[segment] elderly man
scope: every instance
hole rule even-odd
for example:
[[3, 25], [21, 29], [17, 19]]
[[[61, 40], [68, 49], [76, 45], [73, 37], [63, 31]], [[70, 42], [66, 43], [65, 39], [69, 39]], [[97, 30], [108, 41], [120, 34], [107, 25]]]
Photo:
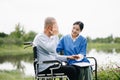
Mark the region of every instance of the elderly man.
[[[33, 43], [37, 48], [37, 54], [38, 52], [37, 58], [38, 56], [38, 61], [51, 60], [56, 60], [67, 61], [67, 59], [75, 59], [79, 56], [67, 56], [59, 55], [56, 53], [56, 49], [59, 38], [58, 40], [58, 28], [57, 23], [55, 19], [56, 18], [51, 17], [47, 17], [45, 20], [44, 27], [44, 32], [40, 34], [37, 35], [34, 40]], [[61, 72], [66, 74], [69, 78], [71, 80], [78, 80], [78, 73], [79, 73], [74, 66], [70, 65], [65, 65], [67, 66], [62, 66], [58, 69], [54, 70], [54, 72], [61, 73]], [[48, 73], [51, 71], [48, 69], [55, 66], [52, 64], [44, 64], [44, 63], [41, 65], [39, 65], [39, 73]]]

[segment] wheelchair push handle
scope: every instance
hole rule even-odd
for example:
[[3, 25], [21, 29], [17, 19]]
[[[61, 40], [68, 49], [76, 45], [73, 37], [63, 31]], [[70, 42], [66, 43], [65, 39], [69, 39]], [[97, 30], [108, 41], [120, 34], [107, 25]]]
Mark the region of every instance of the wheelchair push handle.
[[25, 45], [24, 49], [32, 46], [33, 44], [33, 42], [24, 42], [23, 44]]
[[34, 43], [30, 42], [25, 42], [22, 44], [27, 45], [32, 45]]

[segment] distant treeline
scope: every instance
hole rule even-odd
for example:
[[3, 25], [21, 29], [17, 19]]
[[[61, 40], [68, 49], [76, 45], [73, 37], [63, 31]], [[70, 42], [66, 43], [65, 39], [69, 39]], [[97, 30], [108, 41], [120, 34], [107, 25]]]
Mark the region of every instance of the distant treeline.
[[[18, 45], [22, 45], [23, 43], [24, 42], [29, 41], [33, 41], [34, 38], [37, 33], [33, 31], [29, 31], [28, 33], [25, 32], [24, 27], [21, 26], [19, 22], [18, 24], [15, 25], [15, 31], [14, 31], [9, 34], [3, 33], [5, 32], [0, 32], [0, 46], [3, 45], [12, 45], [13, 44]], [[94, 42], [99, 43], [120, 43], [120, 37], [115, 37], [114, 39], [112, 35], [109, 36], [105, 38], [100, 38], [92, 39], [89, 37], [87, 37], [88, 42], [93, 42], [96, 43]], [[58, 36], [60, 37], [63, 35], [61, 34]]]
[[13, 45], [11, 44], [15, 45], [13, 44], [18, 45], [23, 45], [23, 42], [30, 41], [32, 41], [37, 33], [33, 31], [29, 31], [28, 33], [25, 32], [24, 27], [21, 26], [19, 22], [18, 24], [15, 25], [15, 30], [9, 34], [3, 33], [5, 32], [0, 32], [0, 46], [3, 45]]
[[120, 37], [117, 37], [113, 38], [113, 35], [111, 35], [109, 36], [104, 38], [100, 38], [92, 39], [89, 37], [87, 37], [88, 42], [101, 43], [120, 43]]

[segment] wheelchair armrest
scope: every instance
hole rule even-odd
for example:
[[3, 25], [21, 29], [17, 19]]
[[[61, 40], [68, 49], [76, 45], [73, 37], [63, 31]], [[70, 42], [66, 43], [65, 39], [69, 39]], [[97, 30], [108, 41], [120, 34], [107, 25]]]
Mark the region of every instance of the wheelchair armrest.
[[95, 57], [86, 57], [89, 59], [93, 59], [95, 63], [95, 69], [97, 72], [97, 61]]
[[62, 62], [61, 62], [58, 60], [48, 60], [44, 61], [39, 61], [41, 62], [37, 61], [34, 61], [34, 65], [36, 65], [36, 69], [37, 69], [37, 65], [44, 63], [44, 64], [53, 63], [53, 64], [58, 66], [51, 68], [50, 67], [51, 71], [53, 69], [58, 69], [62, 66]]
[[89, 59], [93, 59], [95, 63], [95, 80], [97, 80], [97, 61], [95, 57], [86, 57]]
[[54, 65], [57, 64], [57, 66], [50, 68], [51, 72], [51, 74], [53, 74], [53, 70], [58, 69], [62, 66], [62, 63], [60, 61], [56, 60], [51, 60], [47, 61], [44, 61], [42, 62], [47, 64], [48, 63], [54, 63]]
[[31, 42], [24, 42], [23, 44], [25, 45], [24, 49], [32, 46], [34, 44]]
[[37, 64], [45, 63], [46, 64], [50, 63], [61, 64], [59, 65], [63, 64], [58, 60], [52, 60], [40, 61], [40, 62], [35, 59], [34, 62], [37, 62]]
[[[53, 70], [58, 69], [62, 66], [62, 63], [58, 60], [47, 60], [45, 61], [40, 61], [42, 62], [36, 61], [34, 61], [35, 70], [37, 70], [38, 69], [38, 65], [41, 64], [42, 66], [42, 63], [47, 64], [52, 63], [57, 66], [50, 68], [51, 72], [51, 75], [53, 75]], [[36, 71], [35, 71], [36, 72], [36, 76], [38, 72]]]
[[22, 44], [27, 45], [32, 45], [34, 43], [30, 42], [25, 42]]
[[48, 61], [43, 61], [43, 63], [55, 63], [62, 64], [60, 61], [56, 60], [46, 60]]

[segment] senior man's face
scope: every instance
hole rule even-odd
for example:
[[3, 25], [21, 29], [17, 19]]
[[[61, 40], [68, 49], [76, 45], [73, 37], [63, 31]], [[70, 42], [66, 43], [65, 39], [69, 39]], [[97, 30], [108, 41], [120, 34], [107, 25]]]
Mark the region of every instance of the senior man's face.
[[53, 24], [51, 28], [51, 35], [55, 35], [59, 33], [59, 32], [57, 23], [54, 19]]

